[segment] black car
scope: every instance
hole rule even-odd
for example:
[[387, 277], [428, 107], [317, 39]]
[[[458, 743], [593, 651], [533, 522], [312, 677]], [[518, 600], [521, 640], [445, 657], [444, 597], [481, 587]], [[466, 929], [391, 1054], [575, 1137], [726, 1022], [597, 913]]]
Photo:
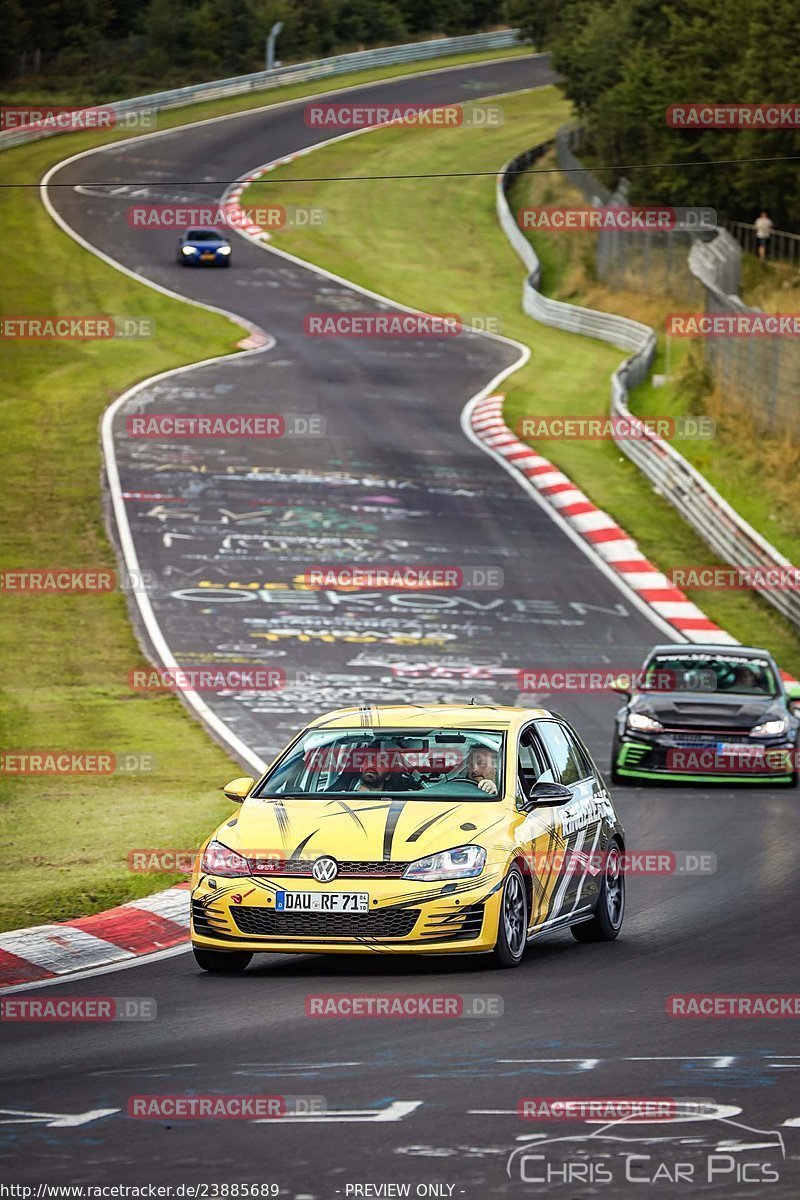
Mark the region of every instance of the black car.
[[185, 231], [178, 240], [176, 257], [178, 262], [185, 266], [199, 266], [203, 265], [229, 267], [232, 252], [229, 238], [212, 229], [191, 229]]
[[739, 646], [663, 644], [652, 648], [638, 676], [618, 678], [612, 686], [628, 698], [617, 714], [611, 757], [611, 774], [613, 783], [647, 780], [782, 784], [796, 787], [798, 776], [798, 734], [800, 730], [800, 683], [785, 683], [772, 656], [766, 650]]

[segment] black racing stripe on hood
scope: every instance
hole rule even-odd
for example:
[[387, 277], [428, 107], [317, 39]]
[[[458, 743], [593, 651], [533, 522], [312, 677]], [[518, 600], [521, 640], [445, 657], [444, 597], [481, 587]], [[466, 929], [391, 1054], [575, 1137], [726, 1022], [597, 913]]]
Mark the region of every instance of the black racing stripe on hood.
[[329, 816], [337, 816], [345, 813], [350, 816], [355, 823], [361, 828], [362, 832], [366, 832], [365, 826], [356, 812], [344, 801], [340, 799], [335, 799], [332, 803], [340, 806], [342, 812], [337, 813], [325, 814]]
[[320, 830], [316, 829], [306, 836], [295, 848], [291, 853], [289, 857], [291, 860], [299, 858], [307, 844]]
[[285, 845], [290, 829], [290, 818], [281, 799], [277, 799], [274, 805], [276, 818], [282, 838]]
[[384, 832], [383, 847], [383, 861], [390, 861], [392, 856], [392, 842], [400, 816], [407, 802], [404, 800], [392, 800], [389, 806]]
[[424, 833], [436, 823], [451, 813], [456, 811], [459, 805], [456, 805], [451, 808], [435, 815], [424, 822], [406, 839], [406, 843], [416, 842], [420, 837]]
[[[380, 810], [385, 810], [389, 808], [390, 802], [385, 802], [358, 808], [358, 813]], [[341, 815], [340, 811], [332, 813], [323, 813], [322, 815], [323, 819], [327, 817], [336, 817]], [[328, 804], [333, 804], [339, 802], [331, 800]]]

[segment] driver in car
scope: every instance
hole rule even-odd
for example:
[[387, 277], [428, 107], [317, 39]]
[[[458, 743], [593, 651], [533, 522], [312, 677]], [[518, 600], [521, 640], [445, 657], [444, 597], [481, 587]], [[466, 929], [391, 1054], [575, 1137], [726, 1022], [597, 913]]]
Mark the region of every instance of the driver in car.
[[381, 764], [379, 752], [362, 750], [353, 752], [352, 765], [345, 768], [324, 790], [332, 792], [372, 792], [397, 789], [398, 784], [397, 775], [390, 779], [392, 772]]
[[498, 790], [496, 782], [498, 760], [496, 752], [489, 748], [478, 745], [472, 745], [468, 753], [466, 765], [466, 776], [488, 795], [497, 795]]
[[758, 693], [762, 690], [760, 684], [759, 673], [755, 669], [748, 665], [738, 666], [736, 670], [733, 686], [737, 691], [742, 692]]

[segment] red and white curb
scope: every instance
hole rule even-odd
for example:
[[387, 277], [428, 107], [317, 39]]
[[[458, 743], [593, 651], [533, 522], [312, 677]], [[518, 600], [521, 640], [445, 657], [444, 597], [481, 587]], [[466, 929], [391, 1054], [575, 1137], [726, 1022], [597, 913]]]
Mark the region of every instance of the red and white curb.
[[188, 940], [189, 914], [189, 884], [185, 883], [94, 915], [63, 922], [0, 933], [0, 987], [5, 988], [29, 983], [56, 979], [78, 971], [121, 963], [150, 953], [175, 947]]
[[635, 540], [611, 517], [597, 506], [557, 467], [518, 438], [507, 425], [502, 414], [504, 396], [495, 394], [478, 402], [471, 412], [471, 427], [480, 441], [507, 460], [560, 515], [655, 613], [689, 641], [706, 643], [737, 644], [736, 639], [712, 621], [679, 589], [642, 554]]

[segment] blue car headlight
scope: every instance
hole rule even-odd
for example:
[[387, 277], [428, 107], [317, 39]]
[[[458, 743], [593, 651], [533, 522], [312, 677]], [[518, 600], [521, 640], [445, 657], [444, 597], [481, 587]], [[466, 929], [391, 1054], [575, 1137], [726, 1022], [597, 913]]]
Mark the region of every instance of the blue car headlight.
[[194, 255], [199, 252], [197, 248], [193, 246], [184, 245], [181, 249], [181, 253], [188, 255]]
[[228, 245], [222, 245], [217, 247], [217, 253], [226, 256], [231, 254], [231, 247]]
[[482, 872], [486, 859], [486, 852], [484, 848], [476, 845], [465, 845], [422, 858], [408, 865], [403, 874], [403, 878], [421, 881], [434, 881], [476, 877]]

